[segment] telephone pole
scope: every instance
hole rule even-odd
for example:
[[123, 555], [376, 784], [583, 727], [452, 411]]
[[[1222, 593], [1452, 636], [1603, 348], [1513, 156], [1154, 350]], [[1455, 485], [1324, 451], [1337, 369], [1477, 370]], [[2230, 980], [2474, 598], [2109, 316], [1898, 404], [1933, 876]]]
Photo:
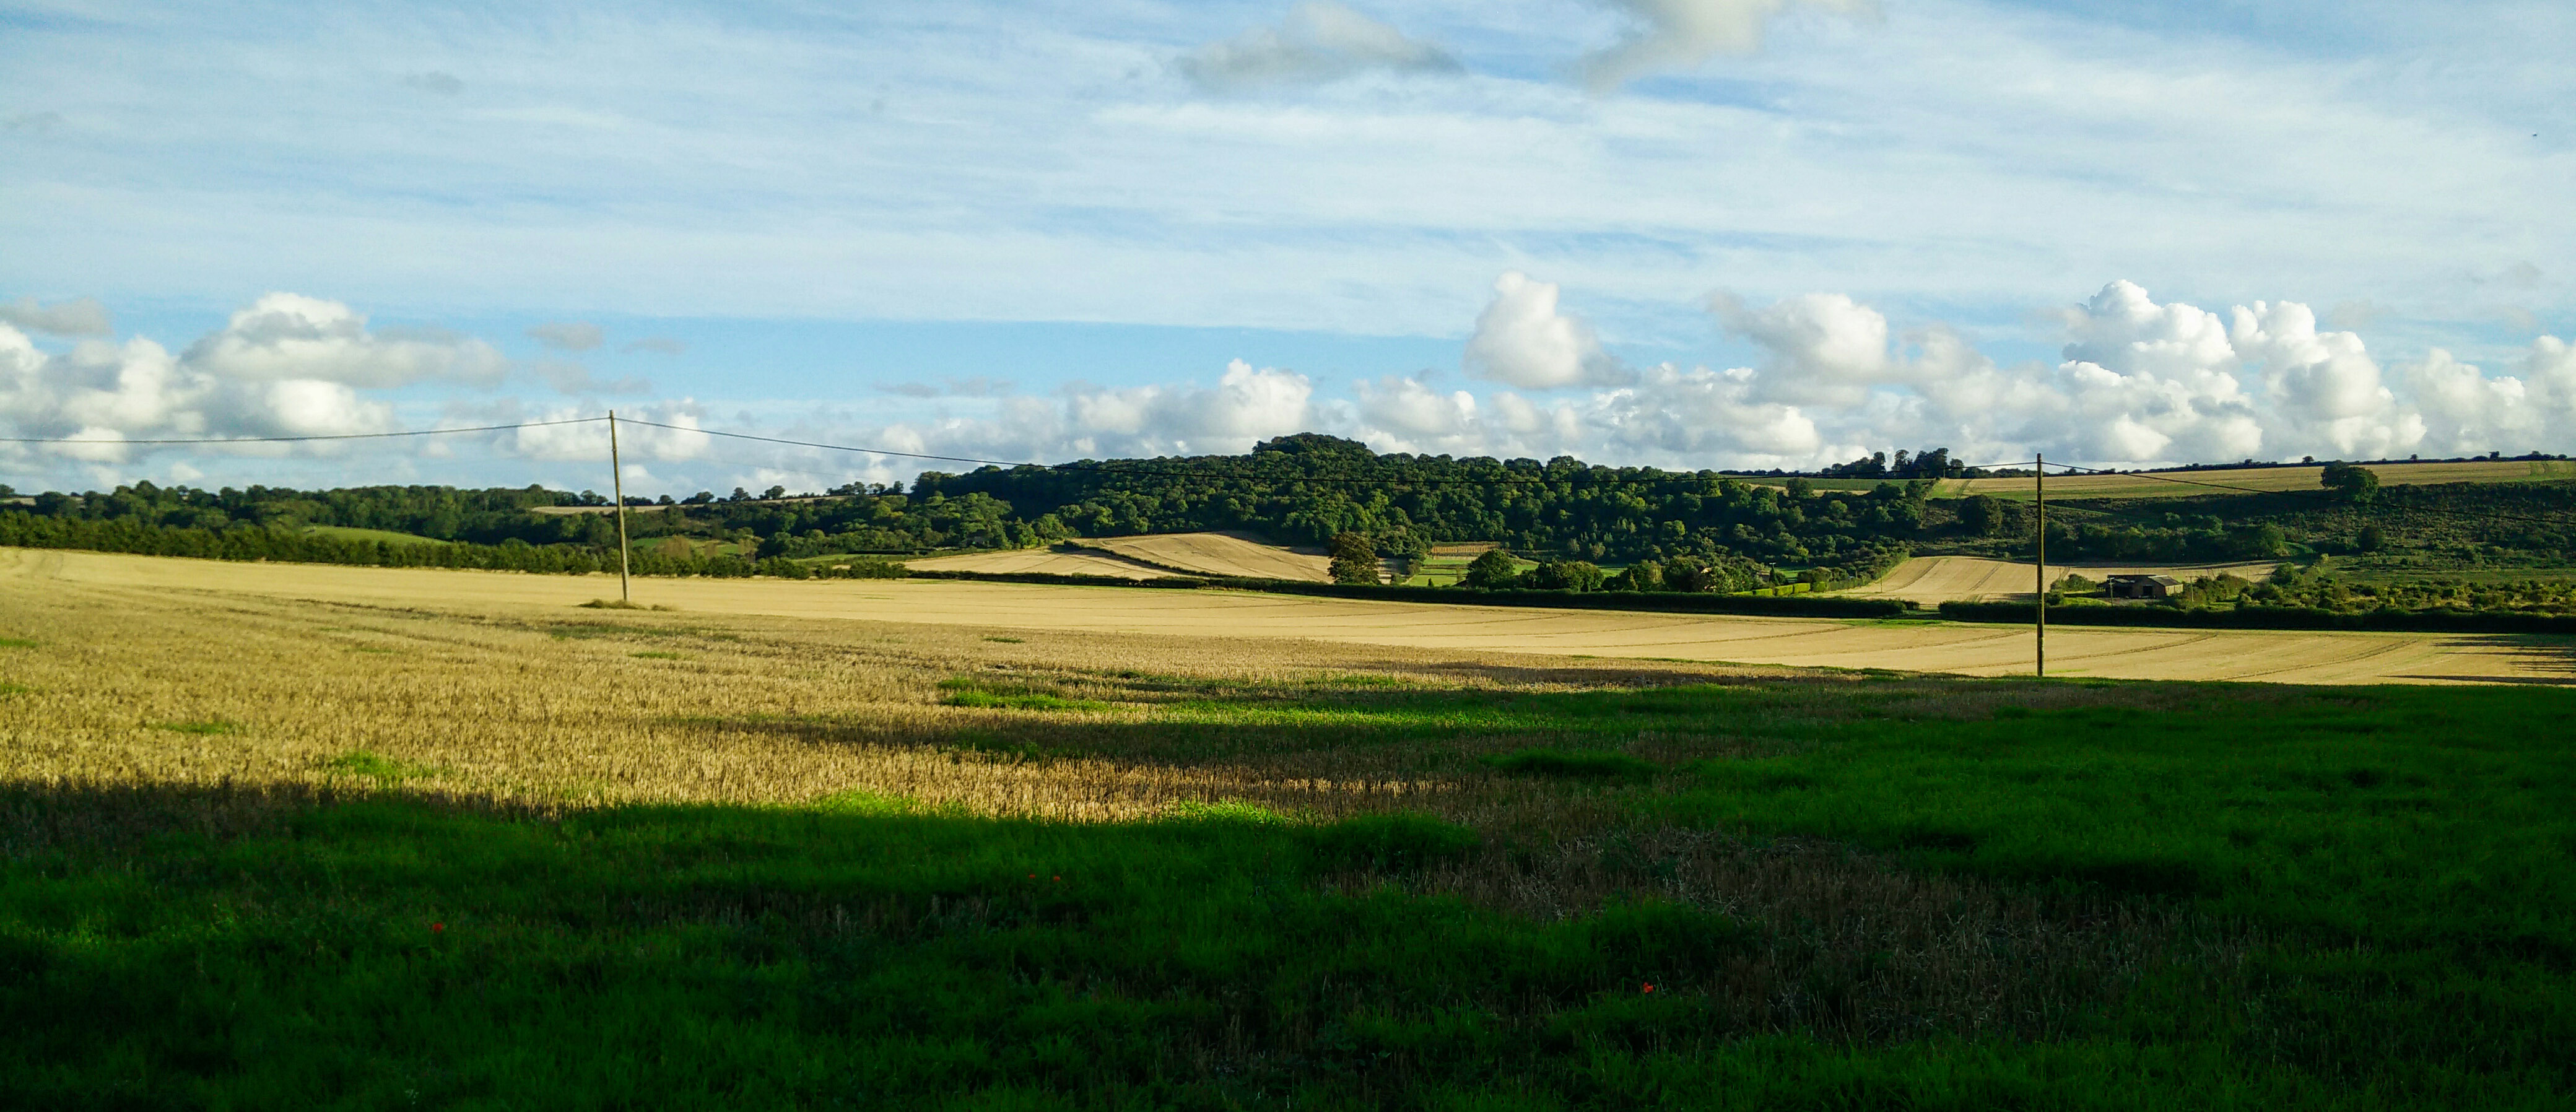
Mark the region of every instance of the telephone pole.
[[615, 412], [612, 408], [608, 416], [612, 461], [612, 486], [617, 526], [620, 561], [621, 602], [631, 602], [629, 565], [630, 551], [628, 545], [626, 511], [622, 495], [622, 470], [619, 459]]
[[2034, 612], [2035, 620], [2035, 676], [2045, 677], [2045, 614], [2047, 583], [2045, 564], [2045, 545], [2044, 454], [2035, 454], [2034, 485], [2037, 527], [2035, 531], [2035, 577], [2036, 591]]

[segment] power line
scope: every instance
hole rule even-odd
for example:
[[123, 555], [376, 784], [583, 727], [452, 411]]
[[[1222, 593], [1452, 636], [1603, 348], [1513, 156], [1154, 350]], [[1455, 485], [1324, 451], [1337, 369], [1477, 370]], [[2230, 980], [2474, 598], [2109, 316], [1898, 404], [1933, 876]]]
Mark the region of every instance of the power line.
[[351, 434], [165, 439], [27, 438], [0, 438], [0, 443], [114, 445], [184, 445], [274, 443], [359, 440], [429, 436], [572, 425], [605, 422], [605, 416], [482, 426]]

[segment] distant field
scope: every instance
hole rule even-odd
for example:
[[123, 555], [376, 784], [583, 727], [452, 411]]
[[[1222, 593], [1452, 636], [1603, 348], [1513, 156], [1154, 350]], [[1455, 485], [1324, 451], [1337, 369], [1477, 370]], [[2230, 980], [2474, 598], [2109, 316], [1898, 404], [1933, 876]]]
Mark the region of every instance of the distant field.
[[[1470, 653], [1579, 655], [1612, 658], [1932, 670], [1978, 675], [2013, 675], [2030, 668], [2030, 632], [2016, 627], [1944, 622], [1884, 622], [1481, 607], [1312, 598], [1214, 590], [1157, 590], [906, 580], [808, 582], [655, 578], [637, 581], [634, 598], [695, 613], [855, 619], [938, 625], [1359, 644]], [[2553, 639], [2496, 635], [2068, 628], [2050, 633], [2051, 674], [2100, 677], [2329, 683], [2576, 682], [2576, 644]], [[495, 605], [568, 605], [615, 592], [614, 579], [429, 570], [234, 563], [0, 548], [0, 581], [88, 583], [166, 591], [209, 590], [387, 606], [446, 605], [465, 598]], [[1131, 566], [1120, 575], [1160, 574]]]
[[977, 552], [930, 558], [901, 558], [897, 561], [908, 567], [932, 571], [958, 571], [992, 573], [1029, 573], [1112, 576], [1135, 579], [1161, 578], [1175, 573], [1116, 556], [1086, 552], [1057, 552], [1045, 549]]
[[1084, 539], [1079, 544], [1143, 562], [1207, 575], [1321, 582], [1330, 581], [1328, 557], [1322, 552], [1270, 544], [1243, 534], [1205, 532], [1194, 533]]
[[[2034, 570], [2030, 564], [1974, 557], [1944, 556], [1911, 558], [1882, 579], [1864, 586], [1834, 593], [1843, 597], [1883, 597], [1904, 599], [1928, 606], [1947, 601], [1991, 601], [2017, 598], [2027, 601], [2034, 592]], [[2199, 565], [2089, 564], [2049, 565], [2048, 573], [2051, 584], [2073, 572], [2098, 581], [2115, 574], [2161, 574], [2187, 581], [2226, 573], [2257, 581], [2267, 579], [2278, 569], [2275, 561]]]
[[[2138, 474], [2102, 475], [2049, 475], [2045, 485], [2050, 498], [2138, 498], [2177, 497], [2229, 493], [2203, 484], [2267, 491], [2321, 491], [2321, 465], [2268, 468], [2207, 469], [2164, 473], [2167, 479]], [[2576, 479], [2576, 461], [2499, 461], [2404, 463], [2369, 465], [2384, 485], [2542, 481]], [[2026, 500], [2032, 497], [2033, 480], [2026, 477], [1942, 481], [1933, 496], [1951, 498], [1983, 493], [2000, 498]]]
[[449, 542], [413, 534], [392, 531], [351, 527], [310, 525], [305, 527], [305, 532], [344, 540], [401, 544], [441, 545]]

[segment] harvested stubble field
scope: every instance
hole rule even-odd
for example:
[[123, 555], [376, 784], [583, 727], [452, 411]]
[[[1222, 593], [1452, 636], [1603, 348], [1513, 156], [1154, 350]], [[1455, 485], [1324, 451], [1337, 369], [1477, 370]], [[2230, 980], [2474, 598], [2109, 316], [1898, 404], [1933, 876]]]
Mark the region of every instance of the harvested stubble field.
[[879, 1107], [2546, 1108], [2576, 1097], [2576, 823], [2575, 693], [2553, 688], [2306, 688], [1957, 678], [1475, 654], [1429, 648], [573, 607], [558, 601], [306, 599], [14, 574], [0, 588], [0, 1087], [22, 1106]]
[[1172, 572], [1101, 552], [1060, 552], [1042, 549], [987, 552], [973, 552], [929, 558], [906, 558], [899, 561], [908, 567], [931, 571], [953, 571], [993, 573], [1109, 576], [1134, 579], [1146, 579], [1170, 576]]
[[1081, 544], [1148, 563], [1211, 576], [1330, 582], [1330, 559], [1322, 552], [1275, 545], [1240, 534], [1210, 532], [1089, 539]]
[[[1911, 558], [1877, 581], [1834, 594], [1844, 597], [1881, 597], [1905, 599], [1925, 606], [1945, 601], [1988, 601], [2017, 599], [2027, 604], [2035, 589], [2032, 564], [1977, 557], [1941, 556]], [[2162, 574], [2186, 581], [2226, 574], [2257, 582], [2269, 579], [2278, 568], [2277, 561], [2175, 565], [2117, 564], [2051, 564], [2046, 571], [2052, 584], [2072, 573], [2099, 581], [2116, 574]]]
[[[1327, 599], [1239, 592], [894, 580], [800, 582], [769, 580], [654, 579], [637, 581], [638, 601], [676, 605], [692, 613], [852, 619], [1073, 632], [1199, 636], [1372, 645], [1473, 654], [1524, 653], [2014, 675], [2029, 670], [2032, 634], [2019, 627], [1924, 621], [1857, 621], [1509, 608]], [[2514, 635], [2062, 628], [2049, 633], [2053, 674], [2140, 679], [2242, 679], [2306, 683], [2576, 682], [2576, 641]], [[606, 577], [211, 562], [72, 552], [0, 549], [0, 580], [227, 592], [386, 606], [437, 605], [461, 598], [516, 604], [569, 606], [615, 590]]]

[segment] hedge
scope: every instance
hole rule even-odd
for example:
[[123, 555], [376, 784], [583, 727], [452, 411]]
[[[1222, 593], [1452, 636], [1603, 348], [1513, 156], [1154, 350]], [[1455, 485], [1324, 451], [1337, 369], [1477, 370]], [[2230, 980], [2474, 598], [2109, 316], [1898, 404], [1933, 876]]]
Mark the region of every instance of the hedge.
[[[2254, 606], [2231, 609], [2180, 609], [2163, 606], [2113, 606], [2050, 606], [2046, 618], [2051, 625], [2239, 629], [2376, 630], [2394, 631], [2576, 634], [2576, 616], [2541, 614], [2517, 611], [2405, 610], [2385, 609], [2358, 613], [2315, 608]], [[1943, 602], [1938, 609], [1943, 618], [1960, 621], [2028, 624], [2034, 620], [2033, 606], [2024, 602]]]

